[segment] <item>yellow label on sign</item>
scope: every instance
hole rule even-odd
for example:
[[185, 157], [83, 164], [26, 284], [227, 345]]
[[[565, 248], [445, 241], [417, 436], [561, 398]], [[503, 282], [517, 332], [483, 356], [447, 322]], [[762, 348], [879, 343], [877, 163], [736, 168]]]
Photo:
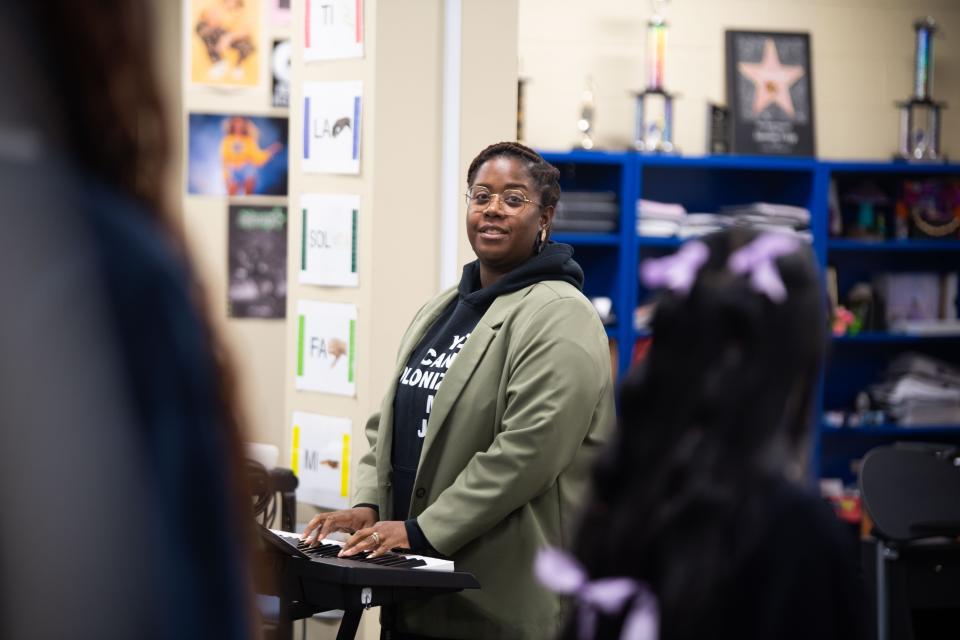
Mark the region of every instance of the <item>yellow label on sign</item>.
[[290, 467], [295, 476], [299, 476], [298, 464], [299, 460], [299, 451], [300, 429], [299, 425], [294, 425], [292, 435], [291, 458]]
[[343, 437], [342, 453], [341, 476], [341, 488], [340, 493], [341, 497], [348, 497], [349, 483], [350, 449], [350, 434], [344, 434]]

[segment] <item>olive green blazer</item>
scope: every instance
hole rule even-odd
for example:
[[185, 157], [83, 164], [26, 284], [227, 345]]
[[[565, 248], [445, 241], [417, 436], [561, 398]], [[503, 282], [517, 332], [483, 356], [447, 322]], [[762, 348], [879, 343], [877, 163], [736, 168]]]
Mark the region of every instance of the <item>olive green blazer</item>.
[[[397, 608], [397, 630], [443, 638], [550, 638], [565, 620], [566, 604], [537, 584], [531, 567], [537, 551], [546, 545], [567, 546], [587, 489], [592, 461], [614, 426], [614, 404], [607, 336], [592, 305], [574, 286], [560, 281], [544, 281], [497, 298], [485, 313], [446, 374], [433, 403], [409, 509], [434, 548], [454, 560], [457, 569], [475, 574], [482, 588], [405, 604]], [[354, 503], [378, 504], [382, 520], [392, 519], [391, 470], [392, 414], [397, 382], [410, 355], [432, 323], [458, 293], [455, 287], [438, 295], [420, 310], [401, 341], [395, 373], [379, 412], [370, 418], [365, 429], [371, 450], [358, 463]]]

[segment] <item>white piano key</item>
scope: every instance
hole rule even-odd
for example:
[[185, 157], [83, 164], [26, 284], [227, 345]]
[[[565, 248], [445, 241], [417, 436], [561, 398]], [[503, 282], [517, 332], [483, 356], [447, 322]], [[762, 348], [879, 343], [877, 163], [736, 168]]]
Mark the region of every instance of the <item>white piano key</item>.
[[[455, 569], [453, 561], [444, 559], [407, 553], [391, 552], [405, 558], [415, 560], [421, 560], [427, 564], [413, 568], [417, 570], [446, 571], [453, 572]], [[280, 530], [270, 529], [271, 532], [295, 546], [302, 540], [300, 534], [293, 533]], [[320, 542], [323, 544], [330, 544], [344, 547], [344, 541], [339, 540], [332, 538], [325, 538]]]

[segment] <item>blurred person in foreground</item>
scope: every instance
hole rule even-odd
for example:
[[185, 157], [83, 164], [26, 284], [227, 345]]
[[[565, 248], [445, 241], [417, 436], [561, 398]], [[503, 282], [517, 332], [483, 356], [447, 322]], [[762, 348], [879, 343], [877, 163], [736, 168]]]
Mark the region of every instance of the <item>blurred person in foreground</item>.
[[249, 507], [239, 472], [239, 433], [225, 369], [162, 193], [168, 152], [164, 114], [151, 58], [151, 23], [146, 0], [49, 1], [0, 4], [0, 81], [6, 90], [0, 99], [0, 199], [4, 212], [0, 256], [0, 476], [0, 638], [246, 638], [252, 635], [246, 537]]
[[686, 243], [676, 254], [642, 264], [641, 276], [648, 289], [663, 289], [653, 320], [653, 345], [647, 359], [630, 374], [620, 392], [621, 420], [615, 443], [596, 466], [593, 491], [575, 547], [576, 559], [554, 549], [539, 555], [536, 570], [542, 581], [562, 593], [577, 594], [578, 613], [569, 623], [564, 638], [790, 640], [858, 639], [862, 633], [862, 596], [857, 567], [857, 550], [827, 505], [804, 482], [814, 395], [825, 349], [827, 314], [817, 269], [810, 247], [794, 236], [736, 228]]

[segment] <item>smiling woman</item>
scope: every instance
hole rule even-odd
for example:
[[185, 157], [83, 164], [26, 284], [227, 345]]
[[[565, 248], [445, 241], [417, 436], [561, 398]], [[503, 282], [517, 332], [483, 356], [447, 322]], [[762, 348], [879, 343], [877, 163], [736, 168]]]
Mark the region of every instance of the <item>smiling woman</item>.
[[339, 528], [354, 532], [342, 554], [370, 551], [378, 555], [397, 547], [452, 558], [458, 568], [475, 574], [482, 589], [398, 605], [393, 621], [383, 620], [394, 638], [542, 638], [554, 635], [565, 616], [565, 603], [535, 583], [532, 570], [534, 553], [545, 545], [565, 546], [584, 496], [590, 465], [611, 428], [614, 414], [608, 343], [598, 316], [581, 291], [584, 276], [568, 245], [549, 242], [549, 232], [560, 193], [557, 169], [524, 145], [505, 141], [485, 148], [468, 167], [466, 230], [477, 260], [465, 265], [460, 285], [438, 295], [420, 310], [402, 339], [394, 377], [379, 411], [366, 424], [371, 450], [359, 463], [353, 509], [316, 516], [304, 534], [314, 541]]
[[[497, 155], [510, 147], [493, 145], [475, 159], [468, 172], [469, 189], [466, 195], [468, 205], [467, 224], [467, 235], [480, 264], [480, 278], [483, 286], [488, 286], [530, 258], [533, 253], [539, 254], [546, 243], [559, 194], [559, 187], [554, 187], [560, 172], [541, 160], [550, 170], [540, 170], [538, 182], [529, 166], [532, 162], [520, 152], [513, 155]], [[532, 201], [527, 194], [536, 194], [539, 202]]]

